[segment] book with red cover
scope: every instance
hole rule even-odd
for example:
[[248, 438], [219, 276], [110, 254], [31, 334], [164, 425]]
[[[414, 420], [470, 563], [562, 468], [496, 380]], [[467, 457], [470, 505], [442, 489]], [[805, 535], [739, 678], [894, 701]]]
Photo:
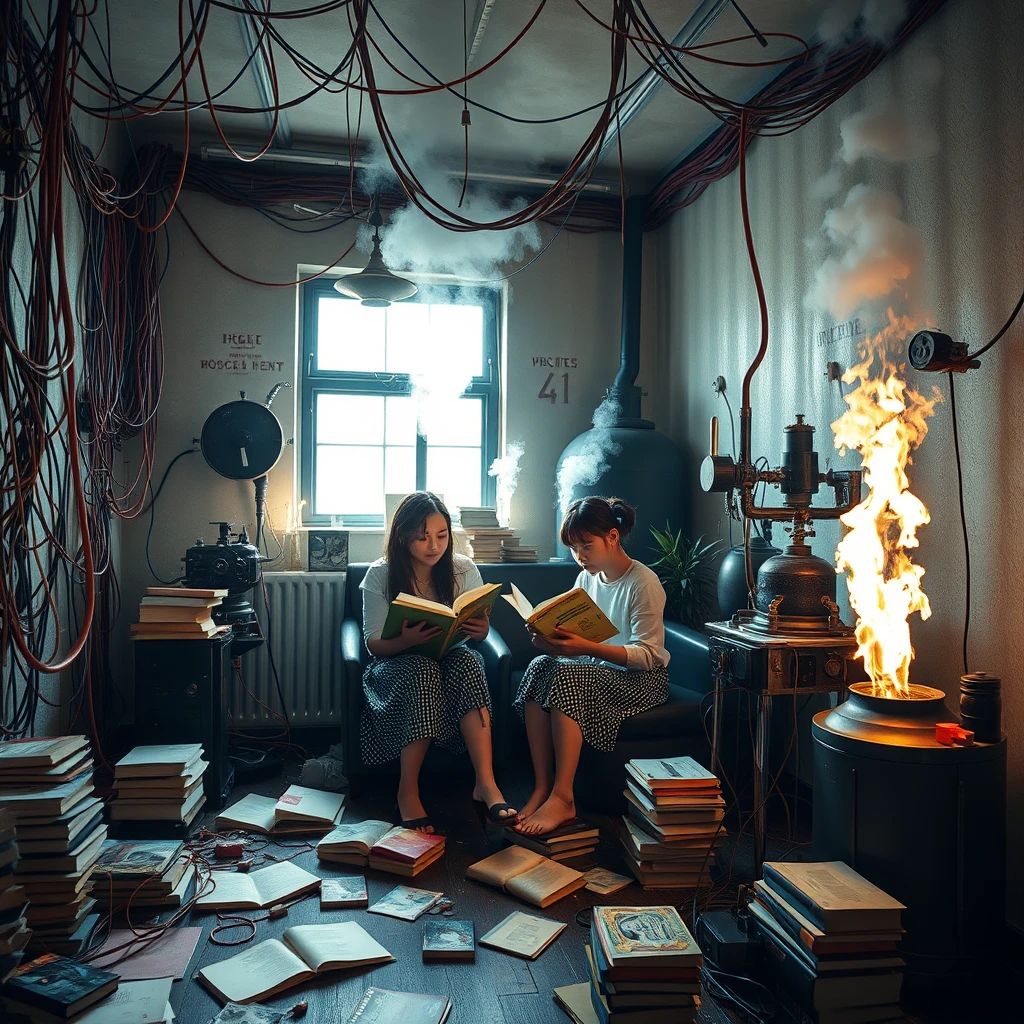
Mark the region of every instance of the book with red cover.
[[443, 847], [445, 840], [443, 836], [425, 833], [396, 826], [383, 836], [370, 850], [370, 855], [405, 863], [412, 864]]

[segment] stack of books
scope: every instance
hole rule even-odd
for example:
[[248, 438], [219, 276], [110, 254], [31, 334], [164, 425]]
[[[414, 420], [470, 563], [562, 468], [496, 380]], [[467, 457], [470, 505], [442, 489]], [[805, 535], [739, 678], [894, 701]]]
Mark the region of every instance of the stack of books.
[[518, 542], [516, 534], [511, 529], [500, 527], [494, 507], [473, 507], [465, 506], [460, 509], [461, 525], [470, 542], [472, 557], [476, 563], [496, 563], [503, 561], [503, 542]]
[[369, 848], [368, 863], [370, 867], [390, 873], [411, 877], [418, 875], [442, 856], [445, 848], [445, 839], [441, 835], [425, 833], [400, 827], [391, 829]]
[[[700, 1007], [702, 953], [674, 906], [633, 907], [603, 907], [593, 907], [589, 946], [585, 947], [588, 963], [590, 1003], [602, 1024], [625, 1022], [632, 1024], [687, 1024], [695, 1020]], [[581, 986], [571, 986], [562, 991], [561, 1003], [572, 1005], [573, 997], [579, 1000]]]
[[724, 804], [718, 779], [690, 757], [669, 759], [637, 759], [626, 763], [626, 795], [628, 815], [623, 817], [625, 830], [621, 837], [626, 862], [644, 888], [693, 888], [708, 884], [710, 868], [714, 861], [714, 849], [723, 839], [721, 824], [724, 816]]
[[104, 913], [130, 903], [130, 909], [180, 907], [196, 872], [180, 840], [140, 840], [122, 841], [106, 840], [94, 870], [92, 894]]
[[256, 794], [249, 794], [217, 816], [214, 827], [219, 831], [239, 830], [271, 835], [286, 835], [304, 833], [328, 832], [340, 822], [344, 812], [345, 794], [324, 791], [292, 784], [279, 798], [267, 797]]
[[217, 625], [213, 619], [213, 611], [228, 594], [227, 589], [215, 589], [172, 587], [149, 587], [140, 604], [139, 622], [129, 626], [134, 640], [152, 640], [208, 639], [230, 630], [230, 625]]
[[389, 823], [377, 820], [368, 820], [357, 823], [342, 823], [318, 842], [316, 847], [317, 857], [323, 861], [359, 866], [367, 866], [371, 848], [395, 827]]
[[0, 810], [0, 985], [17, 968], [30, 937], [25, 914], [27, 907], [24, 888], [16, 882], [15, 873], [19, 852], [15, 832], [15, 818], [9, 811]]
[[504, 830], [505, 838], [510, 842], [541, 854], [555, 861], [574, 861], [578, 858], [589, 857], [597, 848], [599, 841], [599, 827], [580, 818], [576, 818], [543, 835], [525, 835], [511, 828]]
[[86, 736], [8, 740], [0, 745], [0, 805], [14, 819], [18, 843], [18, 858], [13, 875], [29, 904], [24, 916], [32, 932], [27, 949], [76, 956], [86, 948], [100, 917], [88, 892], [90, 877], [108, 831], [102, 820], [102, 804], [93, 791], [93, 758]]
[[537, 547], [522, 545], [518, 537], [503, 539], [501, 543], [501, 561], [515, 563], [529, 563], [538, 562]]
[[184, 834], [199, 814], [205, 802], [202, 777], [209, 764], [202, 759], [203, 749], [201, 743], [138, 746], [114, 765], [114, 781], [116, 798], [110, 805], [111, 822], [132, 823], [129, 828], [120, 828], [118, 834], [124, 836], [141, 828], [149, 829], [146, 835], [152, 835], [151, 824], [159, 822], [161, 829]]
[[803, 1024], [822, 1024], [841, 1019], [844, 1024], [864, 1024], [903, 1020], [899, 1000], [904, 962], [898, 955], [896, 944], [902, 936], [901, 915], [905, 907], [842, 862], [799, 863], [766, 862], [749, 908], [765, 941], [767, 962], [774, 973], [779, 999], [792, 1019]]
[[[27, 1016], [32, 1022], [62, 1021], [76, 1019], [88, 1009], [119, 989], [119, 980], [116, 974], [59, 956], [48, 954], [18, 968], [2, 988], [3, 1003], [6, 1010]], [[116, 1012], [103, 1020], [125, 1019], [116, 1015]]]

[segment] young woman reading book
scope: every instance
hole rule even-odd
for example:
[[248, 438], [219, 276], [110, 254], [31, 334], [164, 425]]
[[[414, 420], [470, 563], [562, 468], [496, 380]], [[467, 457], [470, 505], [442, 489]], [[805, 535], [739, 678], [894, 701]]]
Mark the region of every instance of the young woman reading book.
[[574, 818], [573, 782], [584, 740], [601, 751], [613, 750], [621, 720], [664, 703], [668, 698], [667, 653], [664, 643], [665, 592], [656, 573], [627, 554], [621, 545], [635, 524], [635, 511], [621, 499], [592, 496], [572, 502], [565, 514], [559, 536], [582, 568], [574, 586], [585, 590], [620, 633], [601, 644], [559, 630], [549, 639], [534, 631], [532, 643], [545, 653], [529, 663], [514, 702], [525, 720], [535, 777], [534, 792], [517, 816], [516, 829], [527, 834], [543, 834]]
[[[364, 639], [372, 659], [363, 676], [364, 701], [361, 722], [361, 747], [365, 763], [378, 764], [399, 757], [401, 769], [398, 793], [398, 812], [403, 826], [431, 833], [435, 830], [419, 796], [419, 772], [432, 739], [453, 752], [468, 750], [476, 775], [473, 798], [483, 804], [491, 821], [512, 820], [517, 812], [505, 802], [493, 776], [490, 697], [480, 655], [464, 646], [455, 646], [438, 661], [417, 654], [415, 648], [442, 633], [439, 627], [404, 619], [400, 635], [384, 641], [381, 637], [391, 601], [402, 592], [451, 606], [460, 594], [483, 584], [473, 560], [453, 552], [450, 516], [444, 504], [432, 493], [418, 492], [408, 495], [396, 509], [384, 557], [370, 566], [362, 582]], [[487, 616], [468, 619], [462, 628], [474, 641], [486, 638], [490, 629]]]

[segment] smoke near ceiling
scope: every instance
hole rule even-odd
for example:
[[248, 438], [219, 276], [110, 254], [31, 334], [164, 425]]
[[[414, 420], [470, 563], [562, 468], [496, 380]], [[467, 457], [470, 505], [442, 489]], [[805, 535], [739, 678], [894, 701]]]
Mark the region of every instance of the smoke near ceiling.
[[558, 507], [564, 509], [571, 501], [574, 488], [594, 486], [609, 468], [609, 457], [617, 455], [621, 449], [613, 439], [611, 431], [622, 410], [619, 403], [608, 396], [595, 410], [592, 421], [593, 429], [583, 436], [583, 446], [570, 455], [564, 458], [558, 473]]
[[891, 41], [908, 16], [905, 0], [833, 0], [821, 15], [818, 24], [818, 35], [830, 45], [838, 46], [847, 43], [860, 36], [886, 43]]
[[844, 120], [840, 127], [842, 143], [838, 156], [848, 165], [853, 165], [862, 157], [876, 157], [891, 163], [909, 161], [923, 157], [936, 155], [939, 151], [939, 139], [934, 129], [912, 125], [905, 115], [893, 110], [874, 113], [860, 112]]

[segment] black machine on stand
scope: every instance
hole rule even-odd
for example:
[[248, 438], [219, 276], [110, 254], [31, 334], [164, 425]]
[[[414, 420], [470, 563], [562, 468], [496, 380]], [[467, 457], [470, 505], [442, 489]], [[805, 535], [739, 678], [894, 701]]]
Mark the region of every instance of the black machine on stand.
[[[764, 854], [771, 702], [774, 696], [842, 691], [852, 682], [866, 679], [861, 664], [854, 660], [857, 644], [853, 628], [842, 623], [836, 601], [836, 574], [833, 564], [813, 554], [807, 539], [813, 535], [813, 519], [838, 519], [861, 501], [861, 470], [819, 472], [817, 452], [813, 448], [814, 428], [798, 413], [795, 423], [787, 426], [781, 467], [759, 470], [749, 459], [749, 417], [743, 425], [744, 442], [739, 462], [718, 454], [718, 418], [711, 422], [711, 452], [701, 466], [701, 487], [706, 491], [739, 491], [749, 551], [749, 532], [753, 520], [768, 520], [788, 524], [791, 542], [784, 551], [765, 560], [755, 575], [747, 562], [747, 585], [753, 607], [739, 610], [727, 621], [705, 623], [715, 684], [712, 738], [712, 770], [719, 771], [722, 691], [735, 686], [759, 695], [754, 762], [754, 872], [759, 877]], [[757, 506], [754, 490], [761, 484], [777, 484], [785, 499], [782, 507]], [[822, 483], [834, 490], [834, 506], [817, 508], [811, 504]]]
[[228, 697], [232, 672], [240, 656], [265, 642], [251, 598], [252, 589], [261, 583], [263, 557], [258, 550], [264, 523], [267, 474], [280, 458], [284, 443], [282, 426], [269, 407], [283, 383], [273, 388], [264, 404], [242, 399], [218, 407], [207, 419], [202, 429], [201, 449], [208, 464], [221, 475], [233, 480], [254, 480], [256, 515], [255, 544], [251, 543], [245, 527], [233, 538], [229, 521], [213, 522], [220, 528], [217, 542], [209, 545], [201, 538], [184, 555], [186, 588], [228, 589], [228, 597], [212, 611], [215, 624], [231, 626], [231, 632], [200, 641], [152, 640], [135, 644], [136, 722], [144, 742], [202, 742], [210, 767], [203, 779], [208, 802], [216, 809], [222, 808], [234, 781], [227, 741]]

